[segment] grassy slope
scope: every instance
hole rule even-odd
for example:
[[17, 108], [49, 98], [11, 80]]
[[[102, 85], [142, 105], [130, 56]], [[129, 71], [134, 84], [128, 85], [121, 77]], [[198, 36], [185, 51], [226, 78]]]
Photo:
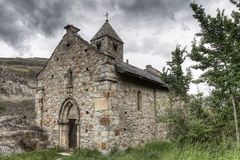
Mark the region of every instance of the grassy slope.
[[0, 68], [2, 67], [10, 73], [13, 73], [21, 76], [36, 77], [37, 73], [39, 73], [43, 67], [44, 67], [48, 60], [49, 59], [43, 58], [0, 58]]
[[[109, 156], [104, 156], [100, 154], [100, 153], [96, 151], [84, 150], [75, 151], [73, 155], [69, 157], [63, 157], [63, 160], [240, 160], [240, 150], [235, 149], [227, 145], [189, 145], [185, 147], [181, 148], [171, 143], [166, 142], [157, 143], [153, 143], [145, 145], [144, 147], [140, 147], [136, 149], [130, 149], [125, 152], [116, 152]], [[58, 158], [57, 150], [49, 150], [47, 151], [35, 152], [19, 155], [12, 157], [0, 157], [1, 160], [53, 160]]]
[[52, 150], [40, 151], [36, 151], [22, 154], [18, 154], [13, 156], [0, 156], [0, 160], [54, 160], [58, 158], [59, 157], [60, 157], [57, 153], [58, 151], [54, 149], [50, 149]]
[[[9, 96], [14, 94], [10, 91], [13, 87], [8, 83], [4, 83], [7, 81], [11, 81], [15, 82], [20, 83], [26, 86], [33, 86], [28, 83], [32, 83], [36, 81], [37, 74], [40, 72], [47, 62], [49, 60], [45, 58], [0, 58], [0, 94], [2, 95]], [[21, 102], [17, 102], [1, 101], [1, 96], [0, 99], [0, 116], [3, 115], [9, 115], [16, 114], [25, 115], [25, 111], [27, 113], [27, 117], [31, 119], [35, 116], [34, 111], [34, 95], [27, 95], [30, 96], [31, 100], [25, 100]], [[19, 92], [18, 92], [17, 94], [24, 94]]]

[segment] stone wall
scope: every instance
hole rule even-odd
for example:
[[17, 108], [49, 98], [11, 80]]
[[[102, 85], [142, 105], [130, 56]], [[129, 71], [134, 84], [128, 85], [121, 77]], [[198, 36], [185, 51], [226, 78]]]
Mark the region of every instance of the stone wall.
[[[40, 74], [38, 78], [38, 87], [36, 97], [36, 110], [37, 116], [36, 123], [46, 129], [49, 135], [50, 146], [55, 146], [59, 145], [61, 149], [68, 149], [68, 118], [71, 107], [75, 107], [76, 112], [80, 118], [76, 120], [77, 130], [77, 148], [96, 148], [105, 153], [109, 153], [112, 148], [116, 147], [125, 149], [130, 146], [134, 146], [148, 142], [159, 136], [163, 136], [162, 131], [158, 129], [156, 122], [157, 107], [155, 102], [160, 101], [160, 108], [165, 106], [167, 102], [166, 92], [154, 90], [154, 87], [139, 83], [135, 80], [123, 77], [117, 74], [115, 68], [114, 63], [115, 59], [99, 51], [74, 32], [67, 32], [55, 50], [47, 65]], [[137, 111], [137, 91], [141, 91], [142, 102], [141, 109]]]
[[[108, 110], [109, 105], [107, 99], [109, 96], [107, 92], [109, 89], [109, 80], [113, 81], [113, 71], [114, 67], [113, 62], [114, 59], [101, 53], [78, 36], [73, 33], [68, 33], [63, 38], [63, 39], [55, 50], [48, 64], [38, 77], [38, 88], [36, 96], [36, 107], [37, 117], [36, 121], [38, 125], [42, 125], [49, 133], [49, 139], [52, 146], [59, 144], [59, 126], [58, 119], [60, 110], [63, 102], [68, 98], [74, 99], [75, 100], [80, 111], [80, 120], [79, 124], [80, 128], [77, 134], [80, 142], [78, 147], [102, 148], [102, 150], [107, 150], [110, 148], [104, 143], [97, 143], [103, 140], [107, 141], [105, 138], [108, 133], [106, 127], [107, 123], [105, 119], [102, 117], [103, 111]], [[71, 69], [73, 74], [73, 84], [72, 88], [67, 87], [68, 79], [67, 74], [69, 69]], [[65, 140], [66, 144], [67, 140]]]
[[[123, 44], [120, 42], [108, 36], [104, 37], [103, 37], [99, 39], [92, 41], [91, 44], [97, 48], [97, 44], [101, 44], [101, 46], [100, 50], [109, 55], [111, 55], [120, 59], [123, 59]], [[116, 45], [116, 50], [114, 49], [114, 45]]]
[[[164, 124], [158, 123], [158, 115], [163, 114], [162, 109], [168, 105], [168, 92], [154, 89], [154, 87], [149, 86], [145, 85], [139, 80], [118, 76], [118, 83], [115, 84], [115, 93], [113, 97], [111, 97], [111, 106], [115, 116], [112, 120], [111, 128], [112, 128], [111, 135], [111, 146], [116, 146], [119, 148], [125, 149], [131, 146], [133, 147], [139, 145], [144, 144], [151, 141], [155, 139], [164, 139], [166, 131]], [[140, 100], [141, 102], [141, 109], [138, 108], [138, 92], [142, 93], [141, 94]]]
[[169, 92], [166, 92], [158, 90], [156, 93], [156, 109], [157, 119], [157, 123], [156, 121], [157, 125], [156, 138], [162, 140], [166, 139], [167, 133], [167, 124], [163, 121], [165, 120], [161, 120], [163, 116], [164, 118], [166, 113], [166, 109], [170, 107], [170, 105]]

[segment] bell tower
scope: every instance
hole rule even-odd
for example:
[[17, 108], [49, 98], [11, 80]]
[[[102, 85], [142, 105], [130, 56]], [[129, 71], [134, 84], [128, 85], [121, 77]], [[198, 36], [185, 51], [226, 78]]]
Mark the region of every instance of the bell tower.
[[93, 46], [102, 51], [106, 54], [113, 56], [120, 59], [123, 59], [123, 44], [124, 44], [120, 37], [119, 37], [110, 24], [108, 18], [108, 14], [106, 15], [107, 17], [105, 23], [103, 24], [99, 30], [90, 41]]

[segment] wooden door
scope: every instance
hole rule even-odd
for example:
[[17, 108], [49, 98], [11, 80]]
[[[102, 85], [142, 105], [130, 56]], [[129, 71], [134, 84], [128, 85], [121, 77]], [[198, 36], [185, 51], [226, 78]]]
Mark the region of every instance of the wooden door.
[[69, 119], [69, 149], [75, 149], [76, 147], [77, 141], [76, 132], [76, 127], [77, 129], [76, 124], [75, 122], [77, 121], [74, 119]]

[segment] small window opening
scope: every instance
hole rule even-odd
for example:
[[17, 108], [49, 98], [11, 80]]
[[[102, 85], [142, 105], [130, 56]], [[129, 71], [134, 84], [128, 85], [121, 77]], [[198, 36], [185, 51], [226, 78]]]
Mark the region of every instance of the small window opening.
[[55, 78], [54, 77], [54, 75], [51, 75], [51, 79]]
[[71, 70], [69, 70], [69, 84], [72, 84], [73, 82], [73, 75], [71, 74], [73, 74]]
[[97, 43], [97, 49], [101, 49], [101, 43]]
[[89, 51], [87, 50], [89, 49], [85, 49], [85, 52]]
[[113, 47], [114, 51], [117, 51], [118, 45], [117, 44], [113, 44]]
[[86, 111], [86, 114], [89, 114], [89, 111]]
[[90, 68], [86, 68], [86, 71], [90, 70], [88, 69]]
[[68, 40], [66, 46], [69, 47], [71, 46], [70, 42]]
[[142, 108], [142, 95], [141, 91], [138, 91], [137, 94], [137, 109], [139, 112]]
[[67, 81], [66, 87], [68, 88], [72, 88], [73, 86], [73, 73], [71, 69], [68, 69], [67, 73], [66, 73], [65, 77]]
[[85, 91], [88, 91], [88, 89], [85, 89]]

